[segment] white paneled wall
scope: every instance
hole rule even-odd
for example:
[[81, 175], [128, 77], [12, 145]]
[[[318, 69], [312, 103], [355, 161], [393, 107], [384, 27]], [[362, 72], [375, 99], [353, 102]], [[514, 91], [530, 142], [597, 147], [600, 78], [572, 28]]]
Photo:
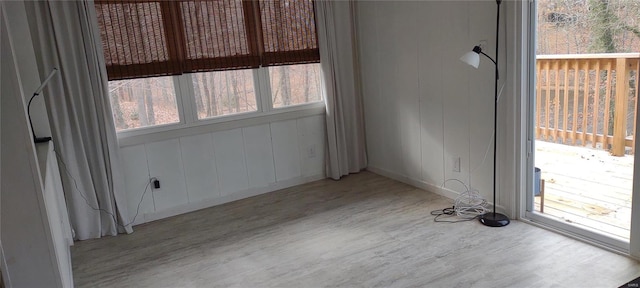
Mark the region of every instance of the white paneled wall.
[[[324, 178], [325, 164], [325, 117], [320, 115], [296, 119], [172, 139], [121, 148], [122, 166], [125, 177], [129, 214], [137, 215], [134, 224], [138, 224], [215, 205]], [[148, 185], [148, 179], [156, 177], [160, 182], [161, 188], [155, 189]], [[142, 196], [146, 188], [146, 195]]]
[[276, 178], [274, 162], [274, 157], [270, 125], [262, 125], [258, 126], [255, 126], [243, 128], [243, 133], [246, 157], [248, 179], [249, 183], [249, 187], [262, 187], [276, 182]]
[[[322, 123], [318, 123], [319, 120], [324, 121], [324, 116], [319, 119], [316, 117], [308, 117], [306, 118], [298, 119], [297, 123], [298, 139], [298, 143], [300, 148], [301, 170], [302, 175], [324, 175], [325, 171], [325, 147], [324, 143], [326, 143], [324, 124]], [[317, 128], [322, 127], [322, 129]]]
[[189, 202], [196, 202], [220, 196], [220, 189], [218, 183], [218, 175], [215, 163], [212, 134], [204, 134], [200, 135], [190, 136], [180, 138], [180, 145], [185, 178], [188, 197]]
[[[493, 118], [493, 64], [483, 58], [480, 69], [476, 70], [459, 61], [459, 57], [470, 50], [483, 39], [489, 43], [495, 43], [495, 2], [489, 1], [357, 1], [357, 24], [365, 113], [369, 169], [387, 176], [452, 197], [463, 191], [463, 186], [449, 181], [444, 189], [438, 188], [448, 179], [458, 179], [478, 189], [485, 198], [489, 199], [492, 194], [491, 170], [492, 150], [488, 153], [486, 161], [482, 161], [492, 138]], [[452, 161], [456, 156], [461, 158], [461, 172], [454, 172]], [[487, 44], [486, 51], [489, 55], [494, 54], [494, 44]]]
[[248, 178], [242, 129], [235, 129], [231, 130], [223, 131], [213, 133], [213, 148], [216, 159], [216, 167], [220, 182], [220, 192], [223, 196], [248, 189]]
[[277, 122], [271, 124], [271, 131], [273, 138], [273, 152], [275, 165], [276, 179], [280, 181], [298, 177], [301, 175], [301, 168], [297, 129], [297, 120], [288, 120], [290, 121]]
[[181, 144], [179, 139], [173, 139], [169, 140], [147, 144], [145, 148], [146, 152], [149, 174], [160, 180], [161, 188], [152, 190], [155, 208], [157, 210], [165, 210], [171, 207], [187, 203], [189, 202], [182, 159], [181, 154]]
[[122, 157], [121, 164], [123, 167], [123, 173], [125, 177], [125, 186], [129, 215], [136, 218], [131, 220], [138, 224], [145, 214], [154, 212], [155, 211], [153, 198], [151, 188], [148, 180], [150, 175], [147, 163], [146, 151], [144, 145], [126, 147], [121, 150], [120, 156]]

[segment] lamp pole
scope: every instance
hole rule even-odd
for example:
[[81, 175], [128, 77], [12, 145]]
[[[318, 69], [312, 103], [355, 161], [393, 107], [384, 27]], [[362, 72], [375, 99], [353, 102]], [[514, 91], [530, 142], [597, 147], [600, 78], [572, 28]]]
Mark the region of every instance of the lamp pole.
[[500, 13], [500, 5], [503, 0], [496, 0], [497, 6], [496, 29], [495, 61], [483, 52], [479, 51], [482, 54], [491, 59], [495, 66], [494, 97], [494, 120], [493, 167], [493, 211], [480, 216], [479, 220], [482, 224], [493, 227], [502, 227], [507, 225], [511, 222], [508, 217], [502, 214], [496, 212], [496, 192], [497, 167], [496, 163], [497, 157], [497, 120], [498, 98], [498, 84], [499, 74], [498, 70], [499, 50], [499, 35]]
[[494, 218], [496, 211], [496, 189], [497, 167], [496, 163], [497, 159], [497, 120], [498, 98], [498, 91], [499, 69], [498, 65], [499, 57], [499, 38], [500, 8], [501, 0], [497, 0], [496, 34], [495, 57], [495, 70], [494, 93], [494, 127], [493, 160], [493, 208]]
[[477, 46], [473, 47], [472, 51], [467, 53], [460, 58], [460, 60], [476, 68], [478, 68], [480, 61], [480, 54], [481, 54], [491, 60], [494, 65], [495, 70], [494, 79], [494, 103], [493, 118], [494, 116], [493, 135], [493, 199], [493, 210], [482, 215], [480, 215], [479, 220], [483, 225], [494, 227], [502, 227], [508, 225], [510, 221], [506, 215], [496, 212], [496, 200], [497, 191], [496, 187], [497, 179], [497, 167], [496, 163], [497, 157], [497, 122], [498, 100], [498, 90], [499, 68], [498, 62], [499, 48], [499, 35], [500, 13], [500, 5], [503, 0], [496, 0], [497, 6], [496, 31], [495, 60], [490, 56], [483, 52], [481, 46]]

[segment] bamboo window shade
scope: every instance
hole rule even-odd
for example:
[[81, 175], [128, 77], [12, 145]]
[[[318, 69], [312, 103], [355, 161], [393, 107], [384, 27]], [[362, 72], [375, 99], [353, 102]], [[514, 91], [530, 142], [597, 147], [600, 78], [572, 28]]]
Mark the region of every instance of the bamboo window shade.
[[313, 4], [311, 1], [260, 1], [261, 23], [261, 28], [263, 44], [262, 66], [309, 63], [319, 62], [319, 52], [318, 47]]
[[149, 0], [95, 0], [96, 12], [109, 80], [115, 80], [159, 76], [176, 75], [184, 73], [255, 68], [263, 66], [315, 63], [320, 62], [316, 30], [313, 0], [183, 0], [179, 1]]

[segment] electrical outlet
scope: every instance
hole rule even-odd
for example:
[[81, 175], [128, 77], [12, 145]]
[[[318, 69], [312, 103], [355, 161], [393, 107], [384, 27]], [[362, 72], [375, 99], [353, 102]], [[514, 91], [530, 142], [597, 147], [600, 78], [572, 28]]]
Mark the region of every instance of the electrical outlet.
[[156, 177], [152, 177], [150, 180], [152, 187], [152, 189], [159, 189], [160, 187], [160, 182]]
[[316, 146], [314, 145], [311, 145], [307, 146], [307, 157], [310, 158], [315, 158], [316, 156]]
[[453, 172], [461, 172], [461, 158], [459, 157], [453, 157], [452, 160], [452, 167]]

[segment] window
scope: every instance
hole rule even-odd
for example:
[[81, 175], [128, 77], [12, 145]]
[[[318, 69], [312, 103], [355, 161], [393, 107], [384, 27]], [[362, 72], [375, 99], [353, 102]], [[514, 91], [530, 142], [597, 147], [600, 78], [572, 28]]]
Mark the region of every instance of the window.
[[305, 64], [303, 65], [291, 65], [285, 66], [269, 67], [270, 84], [271, 90], [273, 107], [277, 108], [308, 103], [321, 101], [320, 84], [320, 66], [317, 64]]
[[197, 118], [202, 119], [225, 115], [258, 111], [257, 99], [255, 91], [252, 70], [240, 70], [197, 73], [192, 75], [192, 83], [194, 87], [195, 102], [197, 110]]
[[114, 118], [118, 131], [161, 125], [192, 122], [237, 114], [261, 113], [285, 107], [321, 101], [319, 56], [313, 0], [188, 0], [174, 1], [148, 0], [95, 0], [97, 20], [102, 40]]
[[128, 129], [159, 125], [176, 123], [180, 122], [179, 117], [174, 85], [171, 77], [156, 77], [152, 78], [133, 79], [127, 80], [109, 81], [109, 94], [115, 123], [117, 131]]

